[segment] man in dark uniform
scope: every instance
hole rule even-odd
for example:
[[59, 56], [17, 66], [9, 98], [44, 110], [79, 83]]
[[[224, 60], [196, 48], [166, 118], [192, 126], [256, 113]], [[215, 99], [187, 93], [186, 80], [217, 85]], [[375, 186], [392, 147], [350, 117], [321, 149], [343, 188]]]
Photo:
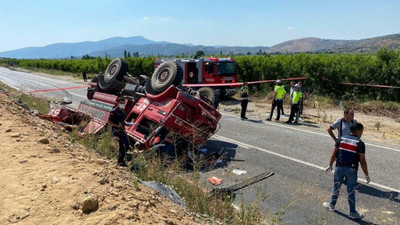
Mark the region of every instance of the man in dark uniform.
[[353, 219], [358, 219], [363, 218], [363, 214], [356, 212], [355, 192], [357, 181], [358, 166], [359, 162], [364, 173], [368, 184], [370, 181], [365, 154], [365, 146], [364, 142], [360, 140], [363, 132], [363, 126], [361, 123], [357, 123], [350, 128], [351, 133], [348, 135], [343, 135], [336, 144], [330, 159], [329, 165], [326, 169], [327, 172], [331, 172], [333, 163], [336, 159], [336, 165], [334, 175], [334, 183], [332, 191], [331, 202], [323, 202], [323, 207], [333, 212], [338, 198], [341, 185], [346, 177], [347, 181], [348, 202], [350, 210], [349, 217]]
[[87, 79], [86, 70], [83, 70], [82, 74], [84, 82], [87, 82]]
[[119, 144], [118, 165], [123, 167], [127, 167], [127, 166], [124, 160], [125, 156], [126, 153], [129, 147], [129, 144], [128, 137], [125, 131], [125, 111], [124, 113], [125, 105], [125, 99], [121, 98], [118, 99], [118, 104], [110, 113], [110, 117], [108, 123], [112, 127], [112, 131], [113, 135], [117, 137], [119, 142]]
[[246, 112], [248, 103], [248, 87], [247, 82], [244, 82], [242, 87], [240, 88], [241, 106], [241, 120], [249, 119], [245, 116]]

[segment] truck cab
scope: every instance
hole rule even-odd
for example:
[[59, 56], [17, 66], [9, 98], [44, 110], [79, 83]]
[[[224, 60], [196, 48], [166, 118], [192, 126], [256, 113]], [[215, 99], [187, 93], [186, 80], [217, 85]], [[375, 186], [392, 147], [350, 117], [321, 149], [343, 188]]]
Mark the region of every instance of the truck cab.
[[[193, 59], [176, 59], [172, 60], [183, 70], [184, 75], [183, 84], [189, 86], [192, 84], [204, 84], [205, 87], [208, 84], [219, 84], [236, 83], [238, 78], [238, 74], [237, 64], [235, 60], [231, 58], [203, 57], [205, 58]], [[221, 87], [213, 86], [214, 89], [222, 96], [231, 96], [236, 94], [237, 90], [236, 88], [228, 86]], [[166, 59], [155, 59], [155, 68], [157, 68], [162, 62], [167, 61]]]

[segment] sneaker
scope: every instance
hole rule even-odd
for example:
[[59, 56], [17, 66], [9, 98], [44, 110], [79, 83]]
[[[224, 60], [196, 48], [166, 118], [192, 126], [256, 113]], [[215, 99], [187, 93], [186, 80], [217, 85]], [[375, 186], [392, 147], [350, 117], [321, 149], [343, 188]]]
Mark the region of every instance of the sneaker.
[[245, 117], [243, 118], [246, 120], [249, 118]]
[[334, 206], [333, 206], [328, 202], [323, 202], [323, 207], [332, 212], [335, 211]]
[[271, 121], [271, 119], [269, 118], [267, 118], [266, 121]]
[[360, 219], [364, 217], [364, 215], [360, 213], [356, 212], [352, 213], [350, 213], [349, 216], [351, 219]]
[[291, 124], [293, 122], [289, 121], [284, 122], [287, 124]]
[[244, 120], [244, 118], [241, 118], [241, 120]]

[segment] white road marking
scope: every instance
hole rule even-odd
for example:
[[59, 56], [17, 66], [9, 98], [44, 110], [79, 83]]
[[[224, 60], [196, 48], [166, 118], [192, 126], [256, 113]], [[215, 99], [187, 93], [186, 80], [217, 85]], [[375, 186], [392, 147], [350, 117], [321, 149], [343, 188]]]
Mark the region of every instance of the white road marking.
[[3, 84], [8, 86], [12, 88], [13, 89], [14, 89], [19, 92], [20, 90], [20, 89], [12, 85], [0, 80], [1, 84], [2, 82]]
[[[256, 146], [251, 145], [235, 140], [225, 137], [218, 135], [213, 135], [214, 138], [223, 141], [230, 143], [237, 144], [237, 145], [247, 149], [254, 149], [260, 151], [280, 157], [286, 159], [305, 165], [321, 170], [325, 171], [325, 168], [305, 161], [291, 157], [277, 153], [273, 151], [264, 149]], [[373, 182], [370, 182], [369, 184], [386, 190], [395, 192], [400, 193], [400, 190]], [[366, 183], [366, 179], [359, 178], [358, 180], [362, 181], [362, 182]]]
[[[284, 125], [277, 123], [267, 123], [268, 125], [280, 127], [288, 129], [296, 130], [298, 131], [305, 132], [322, 136], [329, 137], [330, 139], [330, 136], [326, 134], [321, 133], [307, 130], [297, 128], [290, 126]], [[400, 152], [400, 149], [393, 148], [370, 143], [365, 141], [363, 142], [367, 145], [372, 146], [389, 150], [397, 152]], [[239, 119], [240, 117], [238, 116], [226, 113], [222, 113], [220, 112], [221, 115], [234, 117]]]

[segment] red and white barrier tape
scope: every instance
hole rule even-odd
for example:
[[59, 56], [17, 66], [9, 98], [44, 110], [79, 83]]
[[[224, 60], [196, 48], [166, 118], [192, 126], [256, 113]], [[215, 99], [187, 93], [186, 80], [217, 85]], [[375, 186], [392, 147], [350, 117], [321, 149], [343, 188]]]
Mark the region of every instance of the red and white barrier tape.
[[46, 89], [32, 91], [24, 92], [17, 92], [9, 93], [12, 95], [25, 93], [26, 94], [40, 93], [45, 92], [49, 92], [65, 90], [75, 89], [86, 88], [91, 86], [89, 85], [85, 85], [83, 86], [78, 86], [62, 88]]

